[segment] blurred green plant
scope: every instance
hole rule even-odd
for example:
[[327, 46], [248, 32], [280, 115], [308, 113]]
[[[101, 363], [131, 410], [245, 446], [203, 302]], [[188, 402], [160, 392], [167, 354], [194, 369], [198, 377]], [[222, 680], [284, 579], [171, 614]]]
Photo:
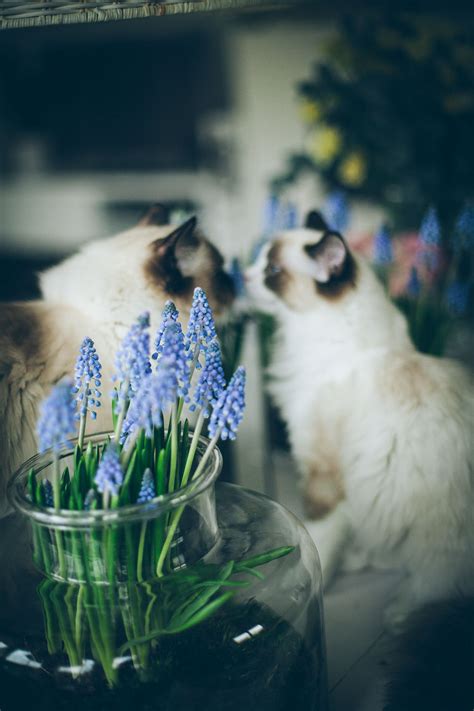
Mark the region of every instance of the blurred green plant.
[[315, 64], [312, 76], [299, 84], [298, 91], [301, 98], [301, 116], [307, 127], [306, 149], [291, 156], [285, 170], [273, 180], [273, 190], [281, 191], [306, 171], [320, 176], [329, 190], [342, 189], [352, 196], [371, 200], [388, 209], [397, 229], [411, 228], [420, 221], [425, 204], [436, 204], [443, 224], [451, 221], [466, 197], [474, 196], [474, 142], [471, 137], [474, 120], [474, 51], [471, 26], [463, 19], [411, 14], [393, 14], [387, 17], [363, 12], [343, 19], [323, 52], [323, 58]]

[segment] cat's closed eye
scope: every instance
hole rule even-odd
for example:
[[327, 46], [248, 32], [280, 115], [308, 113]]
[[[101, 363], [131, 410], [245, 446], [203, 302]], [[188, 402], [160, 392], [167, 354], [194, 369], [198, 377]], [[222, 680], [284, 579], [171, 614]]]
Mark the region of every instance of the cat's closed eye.
[[265, 271], [266, 276], [273, 276], [278, 274], [282, 271], [280, 266], [272, 262], [268, 262], [266, 266]]

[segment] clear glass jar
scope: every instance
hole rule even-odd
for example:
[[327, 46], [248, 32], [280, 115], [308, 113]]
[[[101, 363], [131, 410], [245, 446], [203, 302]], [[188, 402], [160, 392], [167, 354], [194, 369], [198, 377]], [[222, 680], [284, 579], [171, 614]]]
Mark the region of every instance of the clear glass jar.
[[[18, 471], [9, 485], [9, 497], [17, 513], [0, 522], [0, 544], [10, 536], [19, 548], [8, 557], [10, 567], [0, 582], [0, 710], [13, 711], [21, 708], [116, 711], [132, 707], [138, 711], [236, 711], [245, 706], [264, 711], [324, 711], [327, 707], [327, 681], [320, 564], [315, 546], [304, 528], [292, 514], [269, 498], [229, 484], [215, 484], [223, 462], [216, 449], [201, 477], [186, 488], [144, 504], [105, 511], [70, 511], [39, 508], [28, 500], [24, 487], [31, 467], [45, 477], [51, 464], [48, 454], [35, 456]], [[183, 509], [165, 565], [157, 568], [154, 547], [167, 530], [170, 512]], [[63, 465], [72, 453], [64, 453]], [[102, 441], [97, 435], [88, 439]]]

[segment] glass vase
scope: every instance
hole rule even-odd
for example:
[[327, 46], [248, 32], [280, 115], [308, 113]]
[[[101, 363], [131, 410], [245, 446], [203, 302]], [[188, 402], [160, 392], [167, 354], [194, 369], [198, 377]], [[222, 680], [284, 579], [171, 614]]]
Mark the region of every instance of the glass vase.
[[[305, 529], [290, 512], [264, 496], [230, 484], [216, 483], [223, 461], [216, 448], [200, 478], [182, 489], [147, 502], [110, 510], [70, 511], [38, 507], [28, 499], [26, 483], [32, 466], [40, 478], [50, 476], [51, 460], [49, 453], [35, 456], [18, 471], [9, 484], [9, 498], [17, 512], [0, 523], [0, 541], [13, 541], [6, 572], [0, 583], [0, 710], [9, 711], [22, 708], [49, 709], [119, 711], [132, 707], [138, 711], [235, 711], [250, 703], [260, 711], [325, 711], [327, 707], [327, 682], [320, 565], [316, 549]], [[63, 452], [60, 465], [65, 466], [74, 452]], [[96, 444], [104, 440], [98, 435], [87, 439]]]

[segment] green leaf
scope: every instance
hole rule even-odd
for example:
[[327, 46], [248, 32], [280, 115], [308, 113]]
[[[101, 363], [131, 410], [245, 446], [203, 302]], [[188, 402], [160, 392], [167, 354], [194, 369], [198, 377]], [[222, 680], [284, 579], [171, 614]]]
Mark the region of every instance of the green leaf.
[[242, 561], [235, 565], [235, 572], [240, 572], [242, 568], [253, 568], [262, 565], [278, 558], [286, 556], [295, 550], [295, 546], [284, 546]]
[[73, 466], [74, 472], [74, 479], [76, 476], [78, 471], [79, 465], [83, 455], [82, 451], [78, 444], [76, 444], [74, 452]]
[[186, 630], [202, 622], [213, 614], [223, 605], [235, 595], [235, 591], [228, 591], [209, 603], [209, 604], [202, 608], [187, 621], [179, 626], [164, 631], [165, 634], [175, 634]]
[[132, 501], [130, 489], [130, 486], [136, 467], [138, 455], [136, 446], [129, 462], [125, 476], [120, 490], [119, 499], [119, 503], [121, 506], [130, 504]]
[[36, 500], [36, 492], [37, 486], [36, 473], [34, 469], [35, 468], [31, 468], [28, 474], [27, 483], [27, 491], [33, 504]]
[[144, 636], [128, 641], [119, 648], [119, 654], [123, 654], [126, 650], [132, 646], [146, 643], [163, 635], [175, 634], [186, 630], [210, 617], [214, 612], [234, 596], [235, 592], [229, 591], [220, 596], [203, 608], [190, 620], [181, 626], [167, 629], [158, 629]]
[[81, 456], [77, 468], [73, 483], [76, 490], [81, 496], [84, 499], [87, 493], [90, 488], [89, 479], [86, 468], [84, 457]]
[[165, 461], [165, 450], [162, 448], [158, 455], [158, 457], [155, 480], [156, 492], [158, 496], [164, 494], [166, 491], [166, 484]]
[[175, 625], [180, 626], [187, 620], [198, 612], [212, 597], [219, 590], [222, 585], [222, 583], [228, 579], [234, 570], [234, 561], [229, 561], [221, 570], [217, 578], [217, 582], [206, 589], [195, 599], [189, 604], [184, 603], [176, 610], [171, 619], [171, 623], [175, 622]]
[[61, 504], [62, 508], [69, 508], [69, 500], [71, 488], [71, 481], [68, 467], [66, 467], [63, 472], [60, 479], [60, 496]]

